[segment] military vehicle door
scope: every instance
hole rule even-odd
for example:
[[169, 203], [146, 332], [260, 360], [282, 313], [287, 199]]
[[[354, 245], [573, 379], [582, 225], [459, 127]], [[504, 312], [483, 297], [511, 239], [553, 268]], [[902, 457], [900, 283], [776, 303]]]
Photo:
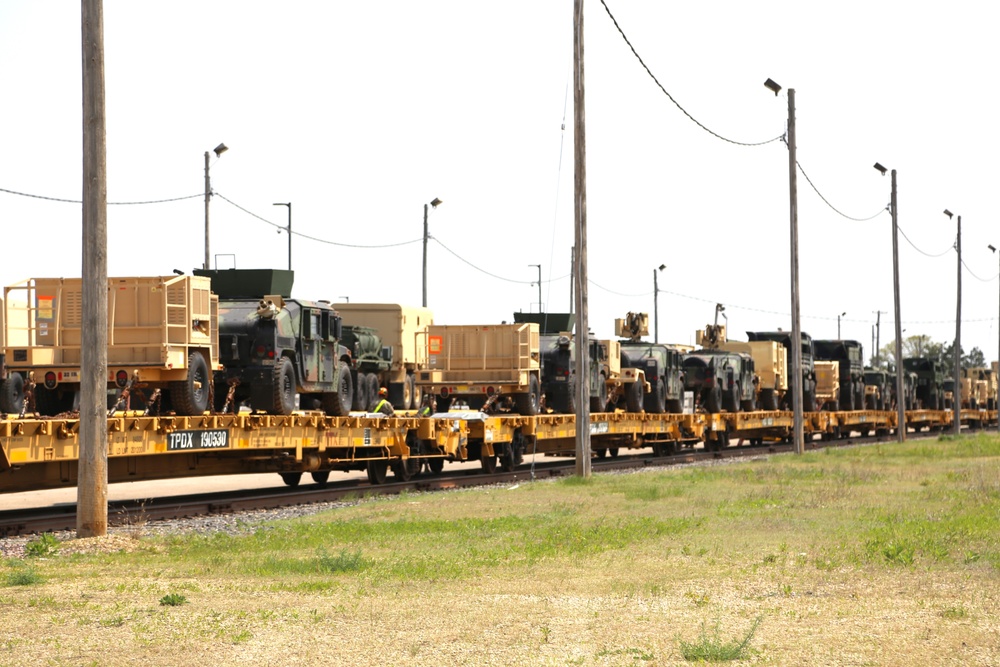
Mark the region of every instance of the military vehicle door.
[[339, 340], [342, 332], [340, 325], [341, 319], [332, 311], [324, 310], [321, 314], [321, 344], [320, 381], [338, 387], [337, 382]]
[[302, 357], [303, 383], [315, 383], [321, 381], [322, 356], [323, 346], [321, 320], [321, 311], [303, 307], [302, 314], [301, 341]]

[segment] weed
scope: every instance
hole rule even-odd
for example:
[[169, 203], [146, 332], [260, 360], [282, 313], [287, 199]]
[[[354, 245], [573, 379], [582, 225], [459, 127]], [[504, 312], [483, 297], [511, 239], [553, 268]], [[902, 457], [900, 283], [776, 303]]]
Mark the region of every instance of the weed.
[[941, 617], [948, 620], [957, 620], [966, 618], [968, 614], [967, 610], [961, 605], [957, 606], [949, 607], [940, 612]]
[[43, 579], [35, 570], [33, 567], [27, 566], [25, 567], [20, 567], [8, 573], [6, 577], [6, 586], [27, 586], [42, 583]]
[[551, 630], [548, 626], [542, 626], [538, 629], [540, 629], [542, 636], [542, 643], [548, 643]]
[[345, 549], [335, 556], [331, 556], [321, 549], [318, 555], [318, 566], [321, 571], [333, 573], [358, 571], [365, 568], [368, 564], [366, 560], [362, 558], [360, 551], [349, 553]]
[[39, 538], [30, 541], [25, 544], [24, 550], [27, 557], [40, 558], [53, 555], [59, 550], [59, 542], [53, 534], [49, 533], [44, 533]]
[[161, 606], [179, 606], [187, 603], [187, 598], [183, 595], [175, 593], [171, 593], [164, 596], [158, 601]]
[[120, 511], [123, 517], [122, 523], [128, 536], [135, 540], [140, 539], [145, 533], [145, 529], [148, 523], [148, 518], [145, 508], [146, 501], [144, 499], [140, 504], [138, 509], [133, 513], [129, 513], [128, 508], [124, 508]]
[[650, 651], [637, 648], [628, 648], [624, 649], [618, 649], [610, 650], [606, 649], [599, 651], [595, 656], [599, 658], [623, 656], [630, 657], [633, 662], [638, 661], [649, 661], [654, 659], [655, 654]]
[[703, 624], [699, 638], [693, 642], [679, 640], [681, 653], [685, 660], [689, 661], [710, 662], [719, 662], [746, 659], [750, 654], [749, 644], [763, 618], [758, 616], [742, 640], [733, 639], [726, 641], [721, 639], [719, 626], [717, 622], [710, 634]]
[[709, 604], [710, 600], [709, 594], [705, 593], [697, 593], [689, 591], [683, 595], [687, 598], [697, 607], [703, 607]]
[[253, 637], [252, 633], [249, 630], [245, 629], [240, 632], [232, 636], [232, 643], [237, 644], [247, 641]]

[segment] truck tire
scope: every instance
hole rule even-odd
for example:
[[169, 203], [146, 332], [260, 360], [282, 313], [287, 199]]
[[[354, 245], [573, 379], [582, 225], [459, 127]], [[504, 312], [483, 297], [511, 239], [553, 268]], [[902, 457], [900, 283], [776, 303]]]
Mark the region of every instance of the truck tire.
[[643, 410], [643, 384], [637, 382], [633, 382], [626, 386], [625, 395], [625, 403], [627, 412], [634, 413], [641, 413]]
[[722, 406], [723, 410], [730, 412], [740, 412], [740, 403], [739, 399], [740, 393], [740, 389], [738, 384], [734, 384], [732, 387], [725, 391], [723, 395]]
[[553, 407], [556, 412], [562, 414], [576, 414], [575, 393], [572, 387], [566, 387], [564, 391], [560, 391], [553, 396]]
[[803, 391], [803, 401], [802, 412], [812, 412], [816, 411], [816, 403], [815, 388], [807, 391]]
[[527, 393], [515, 395], [515, 406], [519, 414], [529, 416], [533, 416], [538, 414], [540, 409], [540, 387], [537, 375], [531, 375], [529, 381], [529, 389]]
[[681, 399], [670, 399], [666, 401], [666, 412], [673, 414], [683, 414], [683, 405]]
[[281, 357], [274, 366], [271, 379], [272, 383], [271, 403], [265, 411], [270, 414], [283, 415], [290, 415], [294, 409], [295, 387], [296, 389], [294, 370], [291, 360], [287, 357]]
[[664, 382], [662, 378], [658, 378], [650, 393], [644, 397], [644, 406], [646, 412], [656, 414], [662, 414], [665, 410], [666, 391]]
[[380, 384], [378, 376], [376, 373], [369, 373], [367, 377], [367, 386], [368, 404], [365, 409], [368, 411], [373, 411], [380, 400], [379, 396]]
[[413, 391], [414, 387], [412, 375], [406, 375], [403, 380], [402, 385], [402, 404], [401, 408], [405, 410], [413, 409], [417, 409], [420, 407], [419, 403], [413, 402]]
[[209, 405], [210, 384], [212, 380], [208, 365], [200, 352], [191, 352], [188, 359], [187, 376], [185, 380], [177, 382], [171, 382], [169, 388], [171, 401], [174, 408], [179, 415], [201, 415], [208, 409]]
[[755, 397], [751, 395], [751, 398], [747, 400], [741, 401], [741, 410], [744, 412], [753, 412], [757, 409]]
[[[354, 394], [354, 390], [350, 370], [345, 361], [339, 362], [339, 379], [337, 392], [327, 392], [322, 394], [322, 405], [323, 409], [328, 415], [335, 416], [344, 416], [349, 414], [353, 402]], [[360, 380], [358, 384], [362, 384]]]
[[3, 381], [0, 387], [0, 411], [7, 414], [20, 414], [24, 403], [24, 387], [23, 378], [19, 373], [13, 372], [8, 374], [7, 379]]
[[707, 413], [714, 414], [721, 412], [722, 398], [722, 394], [721, 387], [716, 384], [707, 390], [705, 395], [704, 406]]
[[367, 388], [366, 380], [367, 374], [359, 371], [356, 375], [356, 390], [353, 395], [352, 404], [352, 410], [359, 411], [363, 411], [367, 409]]
[[856, 386], [855, 397], [854, 403], [859, 408], [864, 405], [865, 386], [863, 381], [859, 381]]
[[601, 373], [598, 378], [597, 391], [597, 395], [590, 398], [590, 408], [591, 412], [606, 412], [608, 403], [608, 393], [605, 373]]
[[[855, 394], [852, 387], [846, 387], [841, 390], [839, 409], [843, 411], [855, 411]], [[859, 408], [863, 406], [863, 402]]]
[[415, 377], [412, 375], [407, 375], [407, 381], [411, 388], [411, 403], [412, 409], [419, 409], [422, 404], [422, 400], [423, 392], [421, 387], [416, 384]]
[[774, 411], [778, 409], [778, 405], [776, 391], [773, 389], [761, 389], [760, 396], [761, 408], [766, 411]]

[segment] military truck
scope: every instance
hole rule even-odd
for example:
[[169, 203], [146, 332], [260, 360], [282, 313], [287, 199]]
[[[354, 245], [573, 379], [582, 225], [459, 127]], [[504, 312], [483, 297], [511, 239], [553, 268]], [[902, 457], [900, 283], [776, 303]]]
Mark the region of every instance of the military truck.
[[[426, 366], [425, 348], [417, 344], [417, 335], [434, 322], [431, 309], [395, 304], [367, 303], [337, 303], [336, 308], [343, 320], [343, 344], [353, 353], [356, 407], [367, 394], [375, 398], [379, 386], [388, 388], [388, 399], [397, 410], [416, 409], [421, 405], [421, 396], [415, 382], [415, 373]], [[360, 388], [364, 380], [368, 391], [363, 393]]]
[[455, 399], [463, 401], [474, 411], [501, 402], [504, 409], [509, 399], [511, 409], [523, 415], [539, 414], [541, 399], [541, 368], [539, 330], [537, 323], [516, 323], [481, 325], [431, 325], [416, 338], [425, 349], [429, 365], [415, 374], [416, 386], [422, 391], [437, 395], [438, 409], [443, 411]]
[[865, 391], [863, 346], [857, 340], [813, 340], [815, 356], [815, 361], [839, 361], [839, 381], [840, 392], [836, 407], [830, 409], [846, 411], [865, 409]]
[[[812, 411], [816, 403], [816, 377], [814, 363], [815, 359], [813, 342], [810, 336], [805, 332], [801, 332], [801, 377], [803, 404], [803, 411]], [[749, 341], [773, 341], [781, 343], [786, 349], [789, 366], [792, 362], [792, 337], [791, 332], [778, 331], [774, 332], [747, 332]], [[787, 391], [781, 401], [780, 408], [785, 409], [792, 409], [792, 391]]]
[[[904, 395], [903, 399], [904, 410], [915, 410], [917, 404], [916, 399], [917, 377], [915, 372], [903, 370], [903, 391]], [[897, 400], [896, 393], [896, 374], [891, 372], [888, 376], [890, 397], [889, 408], [895, 409]]]
[[342, 320], [329, 301], [310, 301], [290, 297], [295, 274], [291, 271], [274, 269], [226, 270], [196, 270], [194, 274], [210, 278], [213, 289], [219, 297], [219, 330], [220, 358], [225, 368], [215, 374], [215, 406], [217, 410], [228, 411], [246, 403], [251, 410], [284, 415], [291, 414], [296, 408], [296, 394], [301, 410], [321, 409], [331, 415], [347, 415], [352, 408], [354, 389], [350, 367], [350, 352], [339, 343], [342, 336]]
[[699, 349], [683, 355], [684, 382], [685, 390], [694, 393], [696, 404], [709, 413], [727, 412], [751, 411], [755, 409], [754, 366], [753, 359], [749, 355], [721, 350]]
[[976, 402], [976, 409], [996, 410], [997, 382], [996, 377], [992, 369], [984, 367], [962, 369], [963, 376], [971, 379], [973, 384], [973, 392]]
[[869, 410], [889, 410], [893, 405], [893, 400], [895, 385], [890, 383], [890, 374], [883, 369], [866, 367], [864, 371], [865, 395], [864, 407]]
[[648, 335], [648, 315], [644, 313], [630, 313], [624, 318], [615, 320], [616, 335], [623, 338], [621, 342], [621, 359], [623, 374], [629, 374], [629, 369], [641, 370], [648, 388], [642, 396], [642, 409], [649, 413], [682, 413], [684, 388], [683, 377], [683, 361], [681, 352], [675, 346], [641, 341], [642, 337]]
[[[534, 322], [540, 326], [540, 346], [542, 366], [541, 385], [546, 407], [560, 413], [574, 413], [576, 408], [575, 369], [575, 343], [572, 331], [576, 318], [570, 313], [519, 313], [514, 313], [515, 323]], [[590, 411], [601, 412], [620, 408], [630, 412], [641, 412], [643, 408], [643, 395], [649, 391], [644, 369], [624, 366], [622, 362], [621, 341], [605, 339], [589, 339], [589, 367]]]
[[[128, 389], [137, 396], [140, 392], [154, 402], [153, 409], [185, 415], [200, 415], [210, 407], [212, 372], [219, 369], [217, 314], [218, 302], [206, 277], [176, 275], [165, 277], [108, 277], [108, 386], [110, 391]], [[82, 306], [82, 278], [33, 278], [5, 287], [5, 324], [6, 360], [9, 376], [3, 387], [4, 411], [19, 412], [24, 404], [26, 382], [33, 376], [35, 411], [47, 417], [77, 409], [81, 378], [83, 317]], [[163, 400], [153, 399], [158, 389]]]
[[764, 410], [777, 410], [788, 388], [787, 351], [780, 343], [769, 340], [743, 342], [727, 340], [726, 325], [718, 325], [716, 320], [715, 324], [706, 325], [704, 330], [696, 332], [696, 343], [710, 349], [718, 349], [750, 355], [754, 362], [754, 371], [756, 375], [755, 388], [755, 404]]
[[944, 410], [944, 390], [943, 386], [945, 373], [944, 368], [940, 361], [936, 359], [919, 357], [908, 357], [903, 360], [904, 370], [916, 374], [916, 388], [915, 395], [917, 403], [917, 408], [931, 410]]

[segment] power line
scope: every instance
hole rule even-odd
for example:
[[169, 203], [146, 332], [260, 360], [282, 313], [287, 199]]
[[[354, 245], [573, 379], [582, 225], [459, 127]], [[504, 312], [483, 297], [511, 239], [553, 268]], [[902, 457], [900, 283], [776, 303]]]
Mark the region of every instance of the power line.
[[710, 129], [693, 117], [666, 89], [658, 80], [637, 52], [606, 4], [605, 0], [600, 1], [620, 34], [638, 61], [659, 88], [681, 112], [699, 127], [715, 137], [732, 144], [751, 147], [765, 145], [782, 139], [783, 135], [759, 142], [742, 142], [730, 139], [719, 134]]
[[1000, 274], [995, 275], [988, 279], [984, 279], [980, 277], [970, 269], [963, 259], [962, 264], [971, 276], [980, 281], [986, 283], [991, 282], [999, 277], [1000, 277]]
[[905, 233], [902, 228], [897, 225], [897, 229], [903, 236], [910, 245], [916, 250], [922, 254], [928, 257], [935, 258], [941, 257], [953, 250], [953, 247], [950, 247], [944, 251], [938, 254], [931, 254], [926, 252], [922, 250], [913, 243]]
[[[413, 240], [395, 243], [372, 245], [352, 244], [336, 242], [312, 236], [293, 230], [292, 235], [298, 237], [333, 246], [341, 247], [374, 249], [395, 247], [407, 245], [420, 242], [422, 238], [413, 239]], [[247, 214], [281, 231], [287, 232], [287, 227], [273, 222], [254, 213], [230, 200], [218, 192], [212, 193]]]
[[[139, 205], [165, 203], [203, 197], [205, 193], [198, 193], [198, 194], [181, 197], [166, 199], [142, 201], [116, 202], [107, 202], [108, 205]], [[82, 204], [81, 200], [66, 199], [26, 193], [0, 188], [0, 192], [26, 197], [57, 202]]]
[[812, 188], [820, 198], [828, 207], [839, 215], [849, 220], [857, 222], [868, 222], [884, 212], [889, 210], [888, 206], [884, 208], [867, 218], [858, 218], [850, 216], [842, 212], [831, 204], [816, 186], [805, 171], [800, 162], [796, 159], [796, 165], [799, 170]]

